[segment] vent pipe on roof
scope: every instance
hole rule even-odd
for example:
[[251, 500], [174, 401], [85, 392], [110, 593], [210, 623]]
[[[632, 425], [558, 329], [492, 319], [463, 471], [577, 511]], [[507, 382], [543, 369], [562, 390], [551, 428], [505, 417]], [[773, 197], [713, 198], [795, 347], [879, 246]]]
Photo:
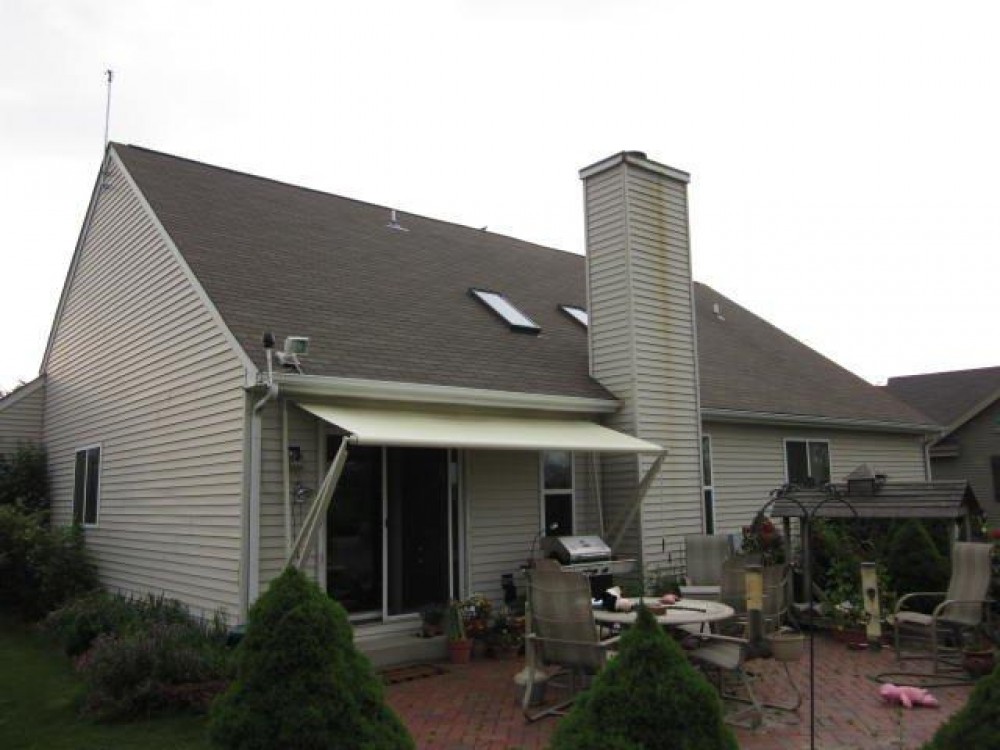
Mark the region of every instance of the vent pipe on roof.
[[390, 209], [390, 221], [386, 225], [386, 227], [396, 231], [408, 232], [409, 230], [405, 227], [400, 224], [397, 219], [397, 213], [395, 209]]

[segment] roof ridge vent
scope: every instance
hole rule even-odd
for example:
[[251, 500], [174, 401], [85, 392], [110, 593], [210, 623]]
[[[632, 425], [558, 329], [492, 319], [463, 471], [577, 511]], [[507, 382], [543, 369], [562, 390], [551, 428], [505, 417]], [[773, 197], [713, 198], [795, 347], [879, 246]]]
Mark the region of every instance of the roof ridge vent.
[[390, 220], [385, 226], [395, 231], [408, 232], [409, 229], [401, 225], [397, 219], [397, 214], [396, 209], [390, 209]]

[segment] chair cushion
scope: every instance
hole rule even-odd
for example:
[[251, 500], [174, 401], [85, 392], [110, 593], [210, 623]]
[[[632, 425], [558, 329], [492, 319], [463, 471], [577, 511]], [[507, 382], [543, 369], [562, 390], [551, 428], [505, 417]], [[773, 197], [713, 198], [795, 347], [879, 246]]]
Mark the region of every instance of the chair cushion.
[[917, 625], [926, 627], [930, 627], [933, 621], [932, 616], [914, 611], [905, 610], [896, 613], [894, 617], [897, 624], [904, 625]]
[[715, 641], [710, 641], [687, 653], [690, 658], [724, 670], [734, 670], [740, 666], [742, 657], [742, 646], [738, 643]]

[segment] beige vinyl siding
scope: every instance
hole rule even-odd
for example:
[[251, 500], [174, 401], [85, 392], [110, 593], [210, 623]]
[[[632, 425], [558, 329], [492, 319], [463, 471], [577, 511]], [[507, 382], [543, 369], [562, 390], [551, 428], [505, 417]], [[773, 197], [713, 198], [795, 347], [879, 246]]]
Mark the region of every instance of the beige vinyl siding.
[[[702, 530], [699, 417], [686, 184], [639, 169], [631, 169], [628, 184], [629, 232], [632, 261], [632, 288], [634, 311], [638, 436], [669, 448], [669, 453], [643, 507], [643, 563], [648, 569], [666, 565], [682, 547], [682, 535]], [[644, 473], [655, 459], [644, 455], [641, 469]]]
[[[621, 409], [602, 420], [605, 425], [633, 435], [638, 434], [634, 396], [633, 316], [629, 254], [623, 250], [627, 244], [627, 223], [623, 208], [625, 189], [625, 169], [619, 168], [606, 171], [584, 180], [584, 193], [586, 210], [587, 278], [589, 322], [588, 333], [592, 372], [597, 380], [622, 402]], [[601, 475], [606, 527], [610, 533], [624, 516], [639, 480], [639, 460], [637, 456], [618, 455], [602, 457]], [[639, 526], [632, 524], [617, 551], [635, 553], [639, 546]]]
[[[593, 375], [623, 403], [622, 409], [604, 421], [607, 425], [667, 447], [670, 452], [647, 494], [639, 524], [631, 527], [615, 553], [639, 556], [647, 569], [665, 565], [680, 548], [683, 535], [702, 529], [698, 395], [685, 183], [638, 167], [621, 164], [585, 179], [591, 355]], [[618, 456], [603, 459], [602, 476], [608, 534], [612, 538], [634, 498], [635, 488], [656, 457]]]
[[[266, 591], [269, 583], [283, 570], [286, 560], [284, 493], [282, 462], [285, 458], [282, 449], [282, 407], [287, 402], [289, 446], [299, 446], [302, 452], [302, 460], [298, 469], [289, 469], [289, 481], [292, 489], [298, 481], [314, 492], [322, 481], [317, 460], [317, 431], [320, 424], [325, 435], [326, 425], [288, 401], [270, 402], [265, 408], [262, 416], [260, 543], [260, 592]], [[293, 494], [291, 503], [292, 537], [294, 541], [314, 495], [310, 494], [303, 502], [296, 502]], [[309, 576], [318, 577], [316, 547], [302, 568]]]
[[234, 617], [239, 611], [244, 435], [244, 367], [158, 228], [113, 159], [66, 289], [48, 352], [44, 438], [48, 450], [55, 523], [66, 524], [71, 520], [75, 450], [84, 446], [101, 445], [100, 503], [97, 528], [86, 529], [87, 544], [97, 561], [102, 582], [111, 589], [138, 595], [153, 593], [175, 597], [203, 613], [223, 608]]
[[528, 558], [532, 544], [540, 528], [540, 490], [539, 457], [537, 452], [493, 451], [464, 451], [464, 491], [466, 503], [467, 535], [467, 593], [479, 592], [494, 600], [502, 600], [501, 576], [508, 573], [519, 574], [519, 570]]
[[19, 446], [32, 444], [37, 445], [42, 443], [45, 389], [43, 380], [36, 379], [10, 394], [0, 402], [0, 455], [12, 455]]
[[770, 492], [785, 482], [785, 439], [825, 440], [829, 443], [832, 481], [841, 481], [861, 463], [867, 463], [887, 475], [889, 481], [921, 481], [925, 479], [921, 436], [900, 434], [790, 427], [763, 426], [706, 422], [703, 427], [705, 434], [711, 435], [717, 533], [738, 533], [742, 527], [749, 524], [758, 510], [768, 501]]
[[946, 444], [957, 443], [959, 447], [959, 456], [947, 458], [932, 458], [932, 474], [934, 479], [964, 479], [969, 481], [982, 507], [993, 523], [1000, 523], [1000, 506], [995, 499], [998, 488], [994, 487], [991, 466], [991, 456], [1000, 456], [1000, 399], [967, 422], [946, 439]]

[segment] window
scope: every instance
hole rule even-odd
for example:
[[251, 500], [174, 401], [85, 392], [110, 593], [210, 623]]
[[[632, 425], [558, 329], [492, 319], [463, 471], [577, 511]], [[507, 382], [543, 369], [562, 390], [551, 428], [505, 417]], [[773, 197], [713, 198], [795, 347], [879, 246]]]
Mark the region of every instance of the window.
[[702, 435], [702, 463], [703, 495], [705, 526], [705, 534], [715, 534], [714, 499], [714, 493], [712, 473], [711, 438], [707, 435]]
[[572, 453], [568, 451], [550, 451], [542, 453], [542, 514], [546, 536], [573, 535], [574, 509], [573, 469], [574, 465]]
[[512, 330], [536, 333], [540, 331], [539, 326], [526, 315], [519, 310], [502, 294], [495, 292], [473, 288], [469, 292], [509, 324]]
[[576, 306], [568, 305], [559, 305], [560, 309], [565, 313], [571, 317], [585, 328], [589, 327], [589, 317], [588, 312], [584, 309]]
[[802, 440], [787, 439], [785, 443], [786, 477], [789, 483], [808, 488], [820, 487], [830, 482], [830, 468], [829, 445], [827, 441]]
[[99, 445], [80, 449], [76, 451], [75, 465], [75, 477], [73, 499], [73, 522], [85, 526], [96, 526], [98, 517], [100, 478], [100, 463], [101, 449]]

